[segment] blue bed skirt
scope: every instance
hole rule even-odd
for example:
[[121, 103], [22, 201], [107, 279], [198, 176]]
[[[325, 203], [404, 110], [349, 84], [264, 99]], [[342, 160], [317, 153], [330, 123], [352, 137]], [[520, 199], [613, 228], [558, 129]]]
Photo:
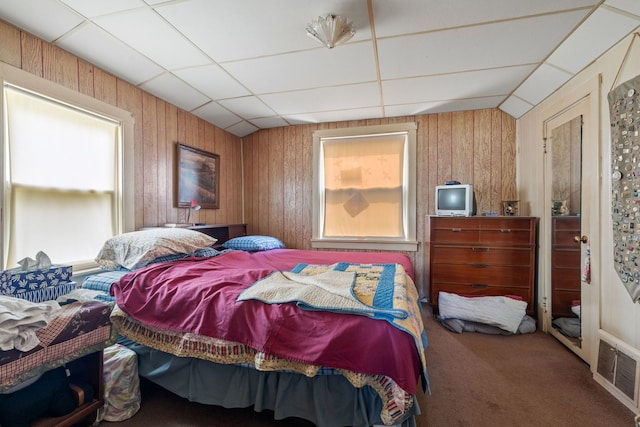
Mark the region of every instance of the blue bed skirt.
[[[194, 402], [232, 408], [253, 408], [257, 413], [267, 409], [273, 411], [275, 420], [296, 417], [310, 421], [319, 427], [343, 426], [366, 427], [383, 424], [380, 419], [381, 399], [371, 387], [355, 388], [342, 375], [321, 375], [310, 377], [295, 373], [283, 372], [261, 372], [249, 367], [233, 365], [223, 365], [199, 359], [178, 357], [129, 341], [123, 343], [138, 354], [139, 375], [182, 397]], [[414, 396], [414, 405], [402, 423], [393, 426], [416, 427], [415, 416], [421, 413]]]

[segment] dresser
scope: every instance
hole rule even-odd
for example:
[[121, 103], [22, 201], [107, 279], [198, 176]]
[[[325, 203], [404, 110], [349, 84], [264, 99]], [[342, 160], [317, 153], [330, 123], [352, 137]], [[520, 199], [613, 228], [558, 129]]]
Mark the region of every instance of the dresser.
[[485, 217], [476, 216], [468, 217], [455, 217], [427, 216], [425, 228], [425, 250], [430, 288], [430, 301], [437, 314], [438, 295], [440, 291], [471, 296], [487, 296], [510, 295], [516, 296], [528, 303], [527, 312], [530, 316], [535, 314], [536, 263], [537, 245], [537, 218], [516, 216], [512, 217], [507, 216]]
[[581, 297], [581, 243], [573, 239], [581, 234], [581, 226], [580, 217], [574, 216], [552, 216], [552, 251], [551, 260], [552, 282], [552, 317], [576, 317], [571, 310], [573, 301], [579, 301]]

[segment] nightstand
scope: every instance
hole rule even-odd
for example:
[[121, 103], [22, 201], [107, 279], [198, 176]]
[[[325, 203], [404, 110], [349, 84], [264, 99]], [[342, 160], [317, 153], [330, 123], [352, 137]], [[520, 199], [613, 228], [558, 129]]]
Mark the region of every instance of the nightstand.
[[89, 426], [93, 424], [96, 419], [98, 409], [104, 405], [103, 365], [103, 351], [98, 351], [75, 360], [66, 364], [67, 368], [71, 371], [73, 375], [71, 381], [72, 384], [75, 377], [92, 386], [95, 396], [91, 401], [83, 403], [72, 412], [62, 417], [50, 418], [42, 418], [35, 421], [31, 427], [65, 427], [75, 425], [82, 425]]
[[203, 225], [197, 225], [186, 227], [189, 229], [203, 233], [217, 239], [219, 241], [213, 247], [217, 249], [221, 247], [223, 243], [233, 238], [246, 235], [246, 224], [207, 224]]

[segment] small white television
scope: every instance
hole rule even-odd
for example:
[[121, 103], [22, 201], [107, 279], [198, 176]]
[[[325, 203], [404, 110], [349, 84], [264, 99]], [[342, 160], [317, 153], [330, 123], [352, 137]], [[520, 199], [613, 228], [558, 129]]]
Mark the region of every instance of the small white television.
[[435, 189], [435, 195], [436, 215], [441, 216], [471, 216], [475, 215], [475, 205], [473, 184], [453, 184], [451, 185], [438, 185]]

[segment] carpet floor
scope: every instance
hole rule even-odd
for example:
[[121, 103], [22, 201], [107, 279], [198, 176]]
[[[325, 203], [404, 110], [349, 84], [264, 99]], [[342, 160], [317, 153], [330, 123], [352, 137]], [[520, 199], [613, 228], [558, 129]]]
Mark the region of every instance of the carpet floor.
[[[582, 360], [552, 337], [539, 331], [532, 334], [512, 336], [500, 336], [471, 333], [456, 334], [445, 329], [425, 310], [424, 317], [429, 343], [427, 354], [431, 393], [417, 395], [422, 414], [416, 418], [418, 427], [503, 427], [634, 427], [634, 414], [593, 380], [589, 367]], [[224, 427], [311, 427], [312, 423], [297, 419], [275, 421], [271, 411], [255, 412], [252, 408], [230, 409], [189, 402], [145, 380], [141, 382], [142, 403], [140, 411], [131, 419], [120, 422], [102, 422], [99, 427], [140, 427], [144, 426], [195, 427], [219, 426]]]

